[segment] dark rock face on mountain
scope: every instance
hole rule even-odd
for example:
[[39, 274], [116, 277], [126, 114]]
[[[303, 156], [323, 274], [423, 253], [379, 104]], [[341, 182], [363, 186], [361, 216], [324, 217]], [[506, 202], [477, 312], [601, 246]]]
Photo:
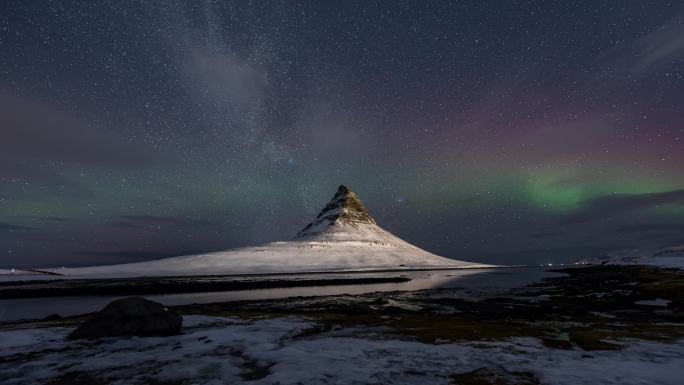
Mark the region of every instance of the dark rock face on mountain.
[[182, 326], [182, 318], [178, 313], [166, 309], [162, 304], [142, 298], [132, 297], [113, 301], [87, 321], [76, 329], [69, 335], [68, 339], [89, 339], [116, 336], [163, 336], [179, 334]]
[[296, 238], [316, 234], [333, 224], [338, 222], [351, 223], [361, 223], [365, 224], [376, 225], [375, 221], [369, 214], [366, 208], [358, 196], [346, 186], [341, 185], [333, 197], [321, 211], [313, 222], [309, 224], [297, 234]]

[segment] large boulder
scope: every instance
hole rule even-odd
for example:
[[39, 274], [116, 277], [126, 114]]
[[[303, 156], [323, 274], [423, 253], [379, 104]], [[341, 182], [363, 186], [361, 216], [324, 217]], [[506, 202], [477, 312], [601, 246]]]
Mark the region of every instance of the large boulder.
[[163, 336], [179, 334], [182, 326], [182, 317], [174, 311], [166, 309], [162, 304], [142, 298], [132, 297], [113, 301], [76, 329], [69, 335], [69, 339], [88, 339], [113, 336]]

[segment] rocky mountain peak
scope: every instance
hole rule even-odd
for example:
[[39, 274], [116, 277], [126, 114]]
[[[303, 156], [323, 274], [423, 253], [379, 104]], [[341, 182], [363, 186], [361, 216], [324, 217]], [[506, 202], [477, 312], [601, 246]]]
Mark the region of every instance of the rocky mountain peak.
[[309, 224], [296, 235], [299, 237], [317, 234], [323, 231], [335, 223], [359, 223], [376, 225], [375, 221], [369, 214], [366, 208], [358, 196], [346, 186], [340, 185], [337, 191], [333, 197], [320, 212], [314, 221]]

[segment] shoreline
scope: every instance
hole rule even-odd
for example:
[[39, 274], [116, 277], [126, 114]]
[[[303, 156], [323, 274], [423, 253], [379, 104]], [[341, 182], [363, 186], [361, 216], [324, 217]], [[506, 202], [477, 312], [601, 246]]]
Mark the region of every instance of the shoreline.
[[[235, 291], [286, 288], [326, 286], [364, 285], [373, 284], [409, 282], [410, 278], [397, 276], [399, 277], [338, 278], [328, 279], [276, 280], [231, 281], [169, 281], [169, 278], [141, 278], [134, 281], [111, 279], [107, 281], [105, 285], [100, 285], [105, 280], [69, 281], [41, 281], [41, 283], [31, 282], [30, 284], [16, 285], [21, 287], [30, 286], [27, 288], [18, 288], [0, 289], [0, 300], [37, 298], [118, 295], [131, 296], [138, 295], [194, 293]], [[63, 283], [73, 284], [75, 286], [54, 287], [40, 287], [40, 286]], [[31, 288], [32, 284], [38, 287]]]
[[[42, 272], [38, 274], [10, 274], [0, 275], [0, 277], [13, 276], [23, 276], [34, 277], [42, 275], [62, 277], [64, 278], [47, 279], [43, 280], [37, 279], [28, 280], [0, 281], [0, 287], [12, 285], [28, 285], [61, 282], [94, 281], [127, 281], [157, 279], [190, 279], [223, 278], [260, 277], [314, 275], [355, 274], [392, 273], [410, 272], [431, 271], [447, 271], [505, 269], [534, 268], [540, 268], [547, 269], [554, 268], [574, 267], [575, 265], [566, 264], [566, 265], [551, 266], [545, 265], [501, 265], [450, 267], [398, 268], [355, 270], [332, 270], [289, 272], [248, 273], [218, 274], [180, 275], [170, 275], [132, 276], [126, 277], [104, 276], [103, 277], [91, 276], [64, 275], [52, 272]], [[33, 270], [38, 272], [41, 270]]]

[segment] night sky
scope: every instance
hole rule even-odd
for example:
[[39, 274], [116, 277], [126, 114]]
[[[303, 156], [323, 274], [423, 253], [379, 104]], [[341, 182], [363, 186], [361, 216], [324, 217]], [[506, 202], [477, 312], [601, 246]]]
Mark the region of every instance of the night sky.
[[673, 245], [684, 243], [684, 6], [678, 1], [390, 1], [374, 4], [364, 1], [259, 2], [197, 1], [8, 1], [0, 3], [0, 267], [67, 266], [128, 262], [290, 239], [315, 216], [342, 183], [358, 193], [380, 225], [422, 248], [449, 257], [496, 263], [568, 262], [614, 249]]

